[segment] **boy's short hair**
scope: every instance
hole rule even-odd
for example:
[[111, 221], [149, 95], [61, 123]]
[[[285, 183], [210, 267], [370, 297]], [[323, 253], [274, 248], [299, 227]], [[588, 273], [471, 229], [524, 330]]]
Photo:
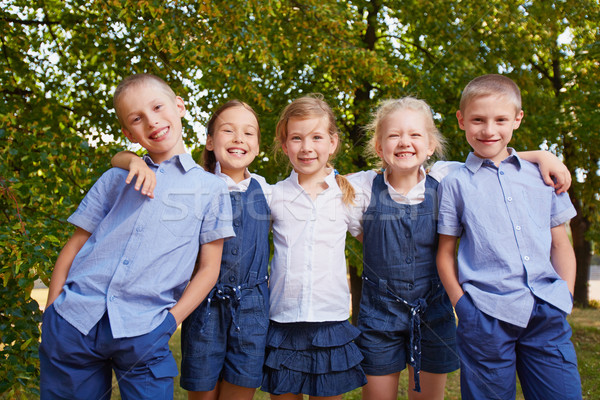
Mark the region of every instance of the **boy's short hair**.
[[120, 98], [129, 88], [149, 83], [153, 83], [166, 92], [170, 97], [175, 98], [176, 94], [164, 80], [154, 75], [146, 73], [139, 74], [135, 74], [127, 77], [120, 82], [115, 91], [113, 97], [113, 106], [120, 122], [121, 120], [117, 106]]
[[521, 111], [521, 95], [518, 86], [509, 78], [505, 76], [497, 74], [486, 74], [478, 77], [469, 82], [463, 90], [460, 101], [460, 109], [464, 114], [465, 108], [469, 102], [478, 97], [493, 95], [497, 95], [504, 96], [514, 104], [517, 112]]

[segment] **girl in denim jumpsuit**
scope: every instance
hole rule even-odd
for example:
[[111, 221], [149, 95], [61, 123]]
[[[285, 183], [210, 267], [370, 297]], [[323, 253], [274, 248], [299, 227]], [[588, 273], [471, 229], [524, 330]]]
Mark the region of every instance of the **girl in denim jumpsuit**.
[[362, 334], [356, 341], [364, 357], [362, 364], [368, 381], [363, 390], [363, 399], [397, 399], [399, 373], [409, 365], [409, 399], [443, 399], [446, 374], [459, 368], [455, 342], [455, 321], [452, 306], [439, 279], [435, 261], [437, 246], [437, 181], [425, 173], [422, 164], [436, 152], [441, 153], [443, 139], [435, 127], [430, 108], [425, 102], [412, 98], [386, 101], [380, 106], [370, 127], [375, 134], [371, 143], [372, 151], [383, 161], [384, 173], [369, 171], [351, 175], [348, 180], [362, 193], [363, 205], [366, 209], [363, 216], [363, 286], [358, 324]]

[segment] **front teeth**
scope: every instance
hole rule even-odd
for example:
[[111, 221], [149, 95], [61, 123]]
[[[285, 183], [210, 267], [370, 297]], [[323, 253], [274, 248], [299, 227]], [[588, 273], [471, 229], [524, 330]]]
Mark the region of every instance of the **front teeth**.
[[168, 128], [167, 127], [165, 128], [154, 135], [153, 134], [152, 139], [157, 139], [163, 137], [167, 132]]
[[235, 154], [239, 154], [241, 155], [246, 154], [246, 151], [244, 151], [240, 149], [233, 149], [229, 150], [229, 153]]

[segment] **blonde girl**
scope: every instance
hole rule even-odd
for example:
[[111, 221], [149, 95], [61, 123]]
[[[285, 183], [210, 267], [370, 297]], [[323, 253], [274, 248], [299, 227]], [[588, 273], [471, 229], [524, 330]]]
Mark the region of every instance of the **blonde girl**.
[[293, 169], [289, 177], [273, 186], [271, 205], [273, 224], [274, 254], [271, 266], [270, 295], [270, 323], [262, 390], [271, 393], [271, 399], [302, 399], [302, 394], [308, 394], [311, 399], [341, 399], [342, 394], [361, 386], [366, 382], [360, 363], [362, 356], [353, 341], [360, 332], [348, 322], [350, 301], [344, 252], [346, 231], [356, 232], [358, 216], [354, 207], [354, 191], [345, 178], [337, 174], [330, 162], [338, 150], [340, 141], [333, 112], [320, 95], [301, 97], [294, 101], [283, 110], [276, 128], [276, 142], [288, 157]]

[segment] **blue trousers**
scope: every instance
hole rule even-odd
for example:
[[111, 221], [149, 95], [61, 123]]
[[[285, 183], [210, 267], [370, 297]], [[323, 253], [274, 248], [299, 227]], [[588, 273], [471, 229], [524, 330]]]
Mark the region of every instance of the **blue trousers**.
[[514, 399], [516, 395], [516, 374], [518, 374], [525, 399], [553, 400], [582, 399], [581, 385], [574, 346], [570, 340], [571, 330], [564, 313], [551, 305], [537, 298], [527, 327], [523, 328], [498, 320], [478, 310], [467, 293], [459, 299], [455, 307], [459, 322], [457, 330], [457, 341], [461, 363], [461, 392], [463, 400], [498, 399]]
[[76, 399], [96, 400], [101, 399], [110, 400], [112, 381], [112, 370], [114, 370], [122, 399], [173, 399], [174, 378], [178, 373], [177, 365], [168, 346], [169, 340], [176, 328], [175, 319], [170, 313], [158, 327], [149, 333], [137, 337], [113, 339], [107, 313], [86, 336], [82, 334], [65, 320], [50, 305], [44, 313], [42, 327], [42, 339], [39, 350], [41, 372], [40, 383], [41, 400]]

